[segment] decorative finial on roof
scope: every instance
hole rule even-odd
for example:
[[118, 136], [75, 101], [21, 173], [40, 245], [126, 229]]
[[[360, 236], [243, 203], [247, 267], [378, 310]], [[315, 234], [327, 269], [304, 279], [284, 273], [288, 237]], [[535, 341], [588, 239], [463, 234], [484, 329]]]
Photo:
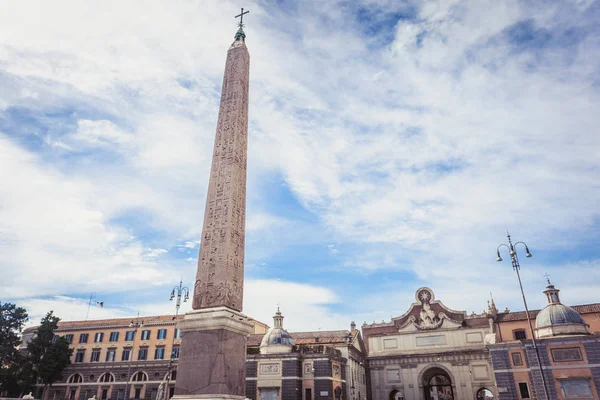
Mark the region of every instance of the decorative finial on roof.
[[244, 8], [241, 8], [241, 12], [240, 14], [235, 16], [235, 18], [240, 18], [240, 22], [238, 24], [239, 29], [236, 33], [235, 38], [236, 41], [241, 39], [245, 41], [245, 37], [246, 37], [245, 33], [243, 29], [244, 26], [243, 21], [243, 15], [248, 14], [249, 10], [244, 12]]
[[545, 276], [547, 280], [548, 286], [552, 286], [552, 285], [549, 279], [550, 275], [551, 274], [545, 273], [544, 276]]

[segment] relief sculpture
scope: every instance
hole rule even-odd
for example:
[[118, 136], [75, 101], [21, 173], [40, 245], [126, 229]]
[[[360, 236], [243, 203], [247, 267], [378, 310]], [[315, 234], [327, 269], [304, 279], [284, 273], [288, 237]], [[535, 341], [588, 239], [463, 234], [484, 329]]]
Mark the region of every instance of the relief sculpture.
[[244, 241], [245, 199], [247, 150], [247, 121], [249, 56], [241, 49], [229, 53], [227, 58], [216, 131], [204, 223], [193, 305], [194, 309], [222, 306], [228, 306], [241, 311], [243, 289]]

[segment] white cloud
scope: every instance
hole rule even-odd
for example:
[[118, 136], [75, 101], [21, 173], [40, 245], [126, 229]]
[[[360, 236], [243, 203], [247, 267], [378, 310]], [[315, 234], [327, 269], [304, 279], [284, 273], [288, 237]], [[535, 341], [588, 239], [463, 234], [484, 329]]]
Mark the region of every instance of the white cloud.
[[[253, 4], [247, 42], [252, 58], [247, 251], [260, 265], [291, 244], [337, 243], [329, 252], [344, 248], [340, 264], [352, 273], [411, 273], [418, 282], [428, 281], [435, 290], [451, 297], [449, 290], [469, 286], [472, 303], [511, 282], [511, 269], [493, 264], [495, 247], [508, 227], [541, 252], [585, 245], [597, 227], [599, 121], [597, 74], [599, 39], [587, 1], [557, 4], [540, 9], [522, 2], [456, 1], [413, 2], [418, 15], [389, 25], [390, 40], [365, 35], [361, 22], [347, 25], [345, 3], [298, 4], [291, 19], [285, 10], [270, 4]], [[0, 253], [4, 296], [19, 296], [26, 287], [40, 294], [58, 294], [117, 281], [117, 287], [128, 279], [145, 288], [164, 280], [175, 269], [193, 268], [193, 260], [155, 262], [161, 251], [185, 243], [181, 249], [192, 248], [200, 233], [225, 52], [232, 39], [237, 2], [158, 4], [67, 2], [21, 2], [0, 6], [0, 79], [5, 89], [0, 94], [1, 112], [25, 109], [47, 122], [51, 112], [75, 109], [63, 126], [61, 120], [46, 133], [21, 129], [9, 139], [0, 135]], [[520, 48], [506, 39], [506, 30], [527, 19], [557, 40], [547, 51], [541, 46]], [[317, 220], [313, 225], [294, 217], [272, 194], [283, 186]], [[50, 149], [24, 150], [25, 135], [40, 135]], [[586, 32], [576, 44], [561, 43], [560, 34], [570, 28]], [[368, 7], [394, 12], [411, 8], [405, 4], [369, 2]], [[324, 304], [309, 304], [307, 310], [328, 322]], [[529, 277], [534, 282], [547, 267], [534, 264]], [[147, 230], [160, 237], [156, 243], [145, 243]], [[386, 311], [384, 296], [370, 310]], [[470, 306], [462, 296], [455, 307]], [[71, 159], [89, 151], [92, 157]], [[575, 260], [572, 269], [586, 269]], [[261, 311], [268, 320], [272, 311]]]

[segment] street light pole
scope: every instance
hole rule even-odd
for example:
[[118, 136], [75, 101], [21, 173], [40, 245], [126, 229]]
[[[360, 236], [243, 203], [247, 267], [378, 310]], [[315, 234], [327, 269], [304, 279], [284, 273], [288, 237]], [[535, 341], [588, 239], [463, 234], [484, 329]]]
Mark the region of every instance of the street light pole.
[[532, 323], [526, 300], [522, 283], [520, 276], [520, 266], [517, 253], [515, 249], [515, 245], [521, 244], [525, 247], [526, 253], [526, 257], [532, 257], [527, 245], [523, 242], [517, 242], [513, 245], [510, 234], [507, 231], [508, 245], [504, 244], [499, 245], [497, 249], [497, 261], [501, 262], [502, 260], [499, 249], [503, 246], [509, 248], [509, 254], [511, 257], [511, 263], [517, 275], [520, 288], [525, 309], [533, 346], [539, 366], [545, 397], [546, 400], [550, 400], [541, 359], [537, 345]]
[[135, 346], [135, 341], [138, 328], [142, 328], [144, 324], [143, 320], [140, 322], [136, 321], [135, 324], [133, 320], [132, 320], [129, 325], [130, 328], [134, 328], [134, 332], [133, 336], [132, 347], [130, 355], [128, 368], [127, 373], [127, 381], [126, 388], [125, 399], [129, 400], [130, 395], [129, 392], [131, 378], [130, 373], [131, 365], [133, 361]]
[[[171, 292], [169, 300], [172, 301], [175, 297], [176, 299], [175, 305], [176, 309], [175, 320], [177, 323], [177, 318], [181, 303], [182, 295], [183, 297], [183, 302], [187, 302], [189, 298], [189, 289], [182, 285], [181, 279], [179, 285], [174, 287]], [[174, 331], [171, 348], [171, 353], [168, 366], [166, 382], [165, 388], [166, 394], [165, 398], [169, 400], [171, 375], [173, 366], [175, 352], [174, 351], [174, 344], [176, 336]]]

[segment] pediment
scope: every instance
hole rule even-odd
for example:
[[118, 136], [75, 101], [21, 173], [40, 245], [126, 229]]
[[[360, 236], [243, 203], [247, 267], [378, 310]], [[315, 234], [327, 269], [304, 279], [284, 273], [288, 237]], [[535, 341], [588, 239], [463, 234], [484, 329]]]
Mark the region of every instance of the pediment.
[[407, 312], [401, 316], [396, 318], [392, 318], [392, 322], [397, 329], [402, 332], [411, 332], [433, 330], [443, 328], [449, 329], [454, 328], [460, 328], [466, 316], [466, 312], [454, 310], [447, 307], [440, 301], [436, 300], [432, 289], [425, 287], [417, 289], [415, 296], [416, 302], [412, 304]]

